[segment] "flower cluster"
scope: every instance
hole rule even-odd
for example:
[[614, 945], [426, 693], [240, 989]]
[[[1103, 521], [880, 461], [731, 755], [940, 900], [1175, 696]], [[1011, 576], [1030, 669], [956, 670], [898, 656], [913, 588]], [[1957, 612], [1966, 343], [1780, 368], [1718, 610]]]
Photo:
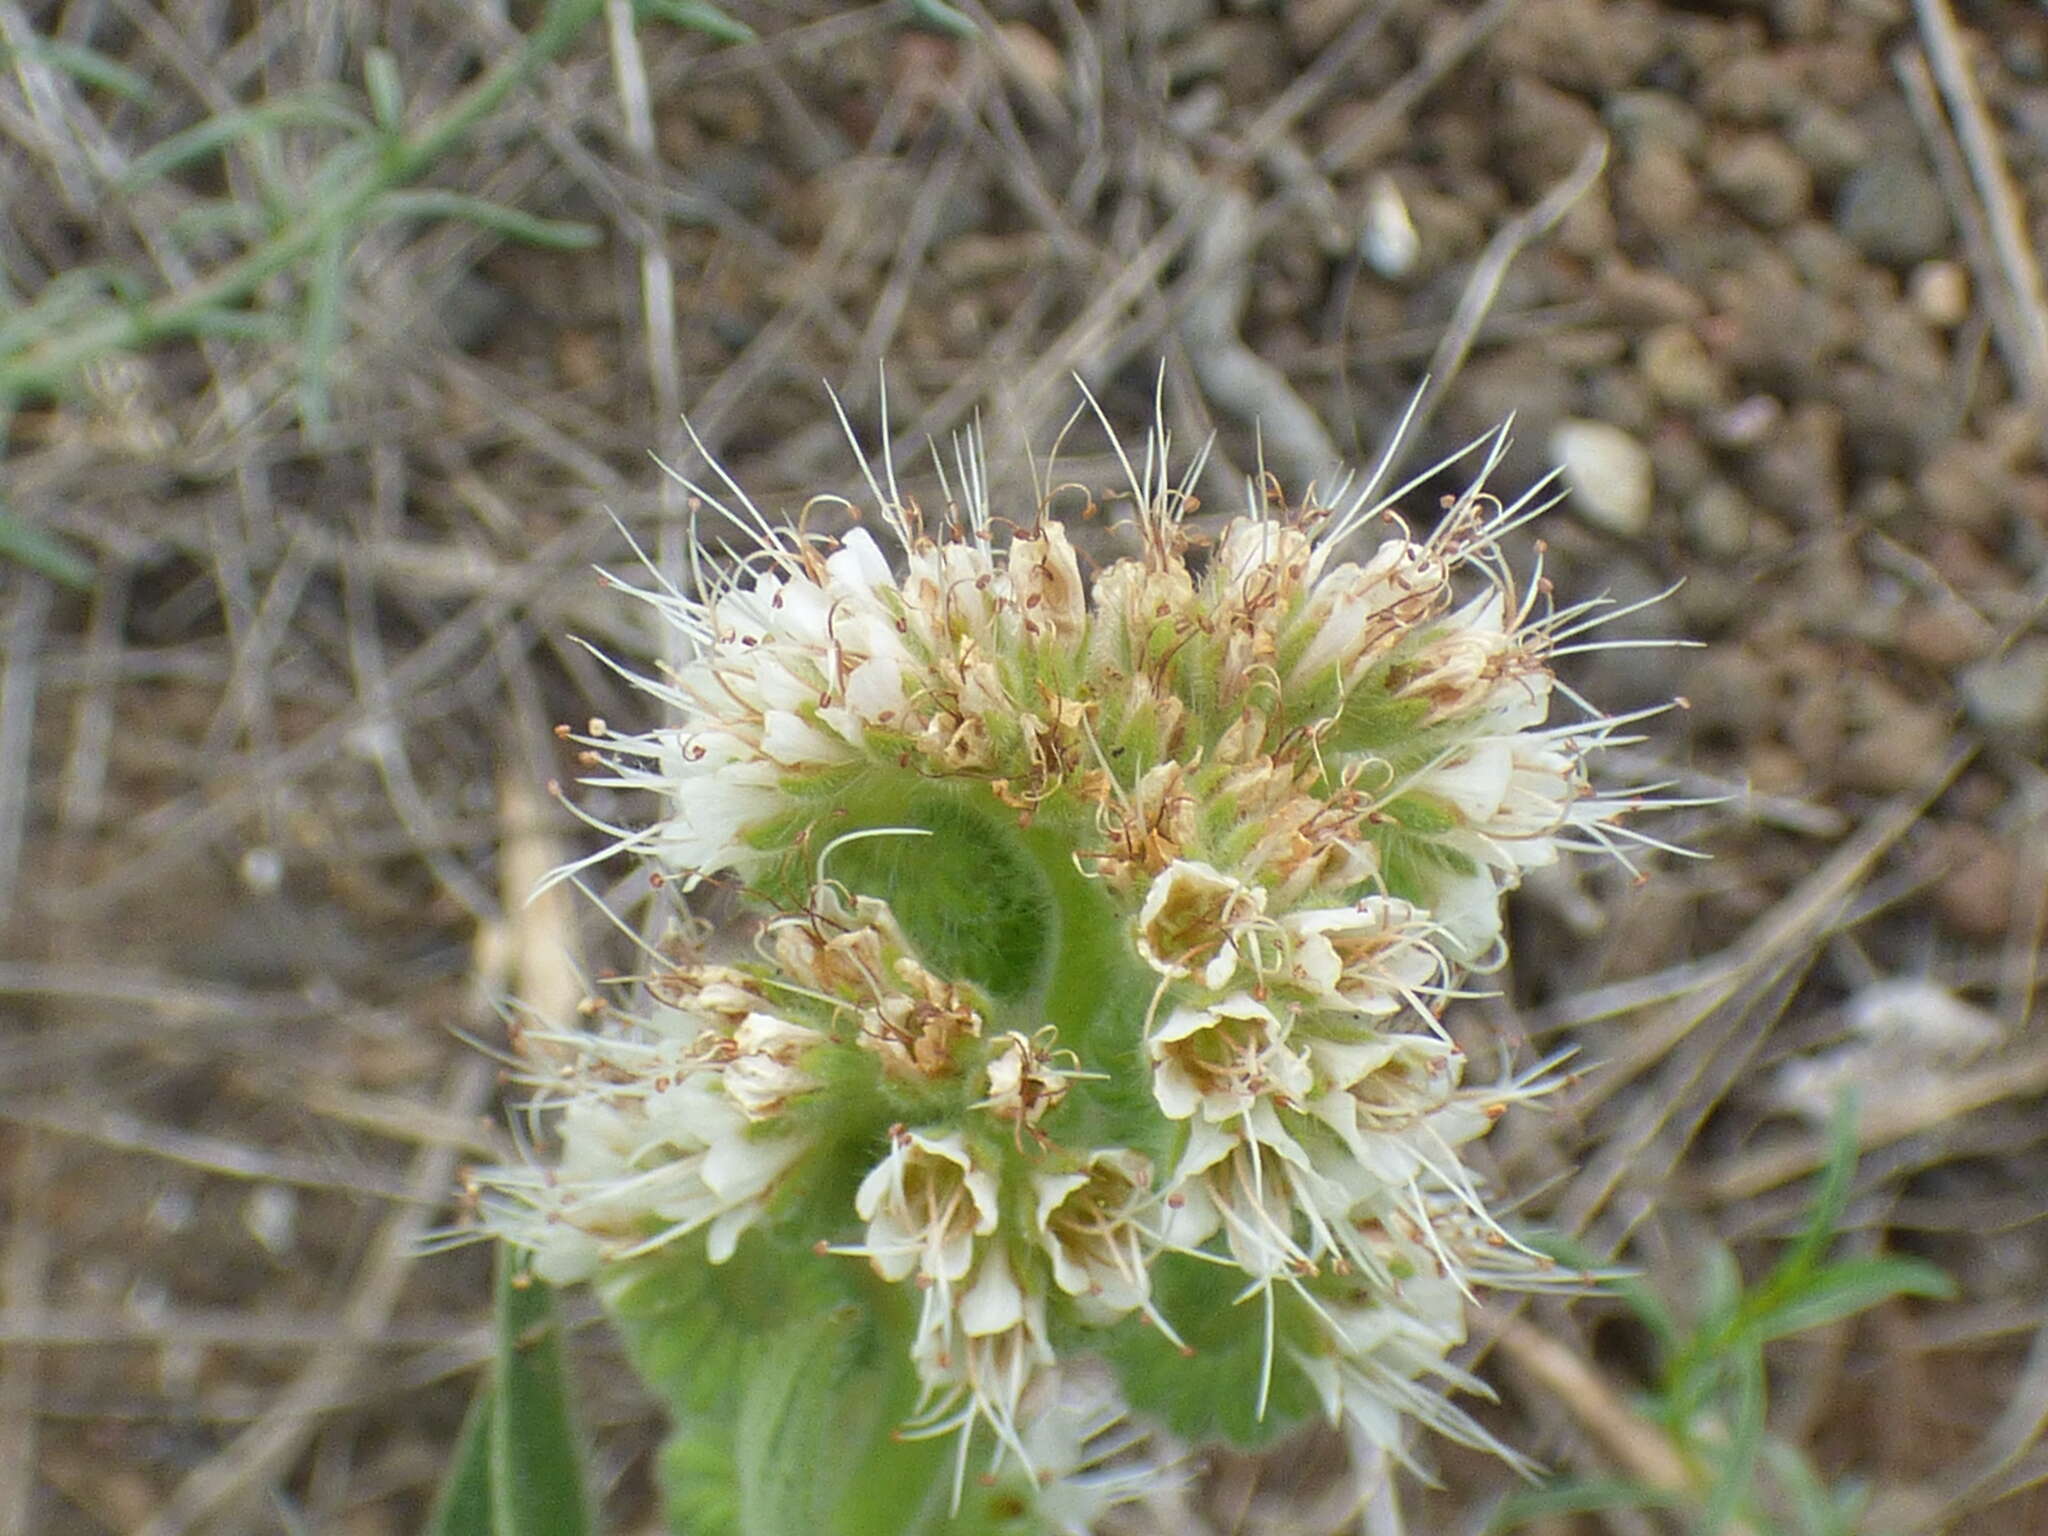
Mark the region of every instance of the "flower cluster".
[[[750, 1228], [803, 1264], [860, 1262], [916, 1296], [907, 1344], [924, 1397], [905, 1434], [991, 1433], [997, 1457], [1034, 1462], [1021, 1406], [1050, 1392], [1061, 1362], [1097, 1353], [1116, 1364], [1127, 1398], [1192, 1432], [1324, 1412], [1402, 1457], [1404, 1418], [1492, 1445], [1444, 1389], [1479, 1387], [1449, 1363], [1475, 1286], [1569, 1283], [1495, 1221], [1460, 1151], [1512, 1104], [1552, 1085], [1542, 1070], [1478, 1087], [1439, 1018], [1465, 977], [1502, 956], [1501, 895], [1567, 847], [1616, 848], [1634, 800], [1593, 793], [1584, 760], [1618, 728], [1560, 691], [1550, 664], [1597, 607], [1558, 608], [1508, 570], [1499, 541], [1532, 511], [1471, 489], [1418, 538], [1370, 488], [1290, 507], [1268, 485], [1211, 537], [1196, 533], [1190, 484], [1170, 481], [1163, 433], [1132, 471], [1124, 555], [1086, 577], [1058, 504], [1089, 520], [1098, 505], [1075, 486], [998, 507], [970, 439], [937, 518], [870, 478], [893, 552], [859, 525], [837, 538], [772, 524], [737, 490], [696, 493], [759, 540], [746, 558], [697, 572], [693, 591], [629, 588], [682, 637], [680, 662], [643, 686], [674, 718], [643, 734], [581, 733], [592, 783], [651, 791], [664, 812], [643, 830], [606, 829], [668, 876], [732, 876], [769, 914], [753, 964], [666, 960], [648, 981], [649, 1010], [530, 1042], [563, 1150], [554, 1165], [481, 1175], [490, 1218], [553, 1278], [583, 1277], [702, 1231], [704, 1261], [720, 1265]], [[1175, 1402], [1174, 1361], [1217, 1354], [1225, 1330], [1243, 1335], [1244, 1415]], [[1560, 695], [1583, 717], [1549, 723]]]

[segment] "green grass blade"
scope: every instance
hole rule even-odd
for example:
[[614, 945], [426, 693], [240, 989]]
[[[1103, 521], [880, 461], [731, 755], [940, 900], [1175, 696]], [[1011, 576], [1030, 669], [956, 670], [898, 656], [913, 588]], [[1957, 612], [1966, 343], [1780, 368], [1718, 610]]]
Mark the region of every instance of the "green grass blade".
[[1707, 1496], [1698, 1527], [1699, 1536], [1717, 1536], [1737, 1517], [1753, 1494], [1759, 1457], [1763, 1448], [1768, 1400], [1764, 1362], [1760, 1349], [1750, 1349], [1727, 1365], [1734, 1382], [1726, 1444], [1718, 1453], [1715, 1480]]
[[1518, 1490], [1503, 1500], [1484, 1529], [1492, 1536], [1496, 1536], [1535, 1522], [1553, 1522], [1572, 1515], [1598, 1514], [1612, 1511], [1679, 1508], [1684, 1500], [1677, 1493], [1618, 1478], [1576, 1479], [1545, 1488]]
[[466, 1415], [453, 1460], [421, 1536], [490, 1536], [494, 1529], [490, 1469], [491, 1424], [494, 1415], [492, 1386], [487, 1380], [479, 1386]]
[[589, 223], [543, 219], [487, 200], [441, 189], [420, 189], [388, 193], [377, 201], [374, 211], [378, 217], [453, 218], [473, 223], [523, 243], [555, 250], [589, 249], [600, 242], [603, 232]]
[[1766, 1286], [1795, 1279], [1818, 1263], [1833, 1243], [1850, 1196], [1858, 1156], [1857, 1129], [1859, 1114], [1855, 1092], [1847, 1091], [1839, 1096], [1830, 1122], [1828, 1157], [1819, 1175], [1811, 1216], [1798, 1238], [1762, 1284]]
[[907, 0], [909, 11], [917, 22], [934, 30], [961, 37], [975, 37], [978, 30], [975, 24], [968, 16], [941, 0]]
[[1942, 1270], [1922, 1260], [1900, 1257], [1875, 1256], [1832, 1263], [1808, 1276], [1798, 1290], [1784, 1298], [1754, 1321], [1754, 1337], [1760, 1342], [1782, 1338], [1849, 1317], [1894, 1298], [1909, 1295], [1946, 1299], [1955, 1295], [1955, 1284]]
[[[137, 104], [148, 105], [155, 99], [155, 91], [146, 78], [105, 54], [84, 46], [46, 39], [38, 39], [21, 50], [25, 58], [47, 64], [88, 86], [98, 88]], [[10, 62], [10, 50], [0, 46], [0, 66]]]
[[395, 136], [403, 132], [403, 87], [395, 58], [389, 50], [380, 47], [370, 49], [365, 57], [364, 72], [365, 92], [370, 102], [373, 120], [382, 132]]
[[0, 509], [0, 558], [15, 561], [67, 586], [81, 590], [90, 590], [95, 575], [94, 566], [62, 542]]
[[525, 1255], [501, 1248], [497, 1286], [497, 1359], [488, 1435], [492, 1536], [587, 1536], [593, 1525], [568, 1398], [568, 1382], [560, 1329], [551, 1288], [531, 1275]]
[[169, 173], [250, 137], [289, 127], [333, 127], [362, 133], [371, 126], [349, 107], [322, 94], [308, 93], [254, 107], [223, 112], [167, 139], [136, 159], [118, 183], [123, 191], [132, 192]]
[[637, 0], [635, 10], [637, 19], [662, 21], [702, 33], [718, 41], [730, 43], [745, 43], [757, 40], [758, 35], [754, 29], [703, 0]]
[[343, 306], [347, 251], [343, 238], [337, 233], [318, 248], [308, 270], [303, 329], [300, 346], [299, 407], [301, 422], [315, 434], [325, 428], [329, 420], [329, 383], [333, 359], [339, 347], [343, 325]]

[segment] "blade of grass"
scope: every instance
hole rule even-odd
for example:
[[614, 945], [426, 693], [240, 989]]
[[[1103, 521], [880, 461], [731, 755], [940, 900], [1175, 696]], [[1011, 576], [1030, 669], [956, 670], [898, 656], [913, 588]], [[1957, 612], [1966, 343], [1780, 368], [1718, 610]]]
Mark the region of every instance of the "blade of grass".
[[319, 435], [329, 422], [329, 372], [340, 340], [347, 250], [339, 231], [318, 248], [308, 270], [303, 327], [300, 350], [299, 405], [300, 419], [311, 434]]
[[1906, 1257], [1874, 1256], [1830, 1264], [1807, 1278], [1805, 1286], [1753, 1320], [1750, 1331], [1762, 1343], [1839, 1321], [1899, 1296], [1952, 1297], [1956, 1288], [1949, 1276], [1931, 1263]]
[[459, 219], [487, 228], [516, 241], [548, 249], [575, 250], [592, 248], [603, 238], [600, 228], [584, 222], [544, 219], [506, 206], [445, 189], [433, 188], [387, 193], [370, 212], [380, 218], [405, 217]]
[[724, 42], [745, 43], [757, 40], [758, 36], [754, 29], [703, 0], [637, 0], [635, 10], [637, 19], [662, 21], [702, 33]]
[[525, 1256], [500, 1248], [496, 1304], [497, 1357], [488, 1435], [492, 1536], [586, 1536], [593, 1526], [569, 1404], [567, 1374], [552, 1289], [532, 1275]]
[[375, 47], [367, 52], [364, 67], [364, 87], [371, 105], [373, 121], [384, 134], [397, 138], [403, 132], [403, 88], [395, 58], [387, 48]]
[[0, 557], [20, 563], [74, 589], [90, 590], [95, 573], [93, 566], [63, 543], [0, 509]]
[[334, 127], [358, 133], [369, 131], [371, 125], [349, 106], [327, 94], [310, 92], [265, 103], [259, 106], [223, 112], [170, 137], [136, 158], [117, 184], [118, 189], [129, 194], [168, 174], [252, 135], [265, 134], [281, 128], [313, 126]]
[[490, 1468], [490, 1429], [494, 1415], [494, 1392], [488, 1381], [479, 1387], [467, 1413], [452, 1461], [421, 1536], [487, 1536], [494, 1531]]
[[968, 16], [941, 0], [907, 0], [908, 8], [918, 22], [932, 29], [961, 37], [975, 37], [978, 30], [975, 24]]
[[134, 350], [155, 340], [191, 335], [205, 316], [238, 306], [270, 278], [298, 264], [334, 236], [358, 225], [377, 199], [421, 176], [542, 64], [566, 47], [600, 8], [603, 0], [553, 0], [522, 46], [507, 55], [409, 135], [389, 142], [330, 196], [304, 209], [265, 241], [196, 282], [144, 304], [47, 337], [18, 357], [0, 359], [0, 400], [52, 394], [72, 387], [79, 368], [108, 352]]
[[1725, 1364], [1733, 1380], [1732, 1405], [1726, 1443], [1717, 1456], [1716, 1475], [1708, 1492], [1698, 1529], [1700, 1536], [1719, 1536], [1737, 1517], [1755, 1485], [1757, 1464], [1763, 1446], [1768, 1402], [1764, 1361], [1760, 1347], [1752, 1347]]
[[[155, 90], [143, 76], [107, 55], [90, 48], [55, 40], [40, 38], [20, 50], [24, 57], [47, 64], [88, 86], [102, 89], [139, 105], [149, 105], [155, 98]], [[0, 44], [0, 66], [11, 63], [13, 51]]]

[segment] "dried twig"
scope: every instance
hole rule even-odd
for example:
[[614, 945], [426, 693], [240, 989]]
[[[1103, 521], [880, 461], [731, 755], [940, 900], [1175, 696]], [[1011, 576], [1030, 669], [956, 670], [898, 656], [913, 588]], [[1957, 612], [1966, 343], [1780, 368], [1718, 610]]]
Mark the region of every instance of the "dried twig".
[[2013, 183], [1967, 60], [1948, 0], [1914, 0], [1914, 9], [1932, 68], [1988, 222], [1997, 275], [2007, 296], [2006, 325], [1999, 339], [2020, 389], [2037, 408], [2048, 409], [2048, 293]]

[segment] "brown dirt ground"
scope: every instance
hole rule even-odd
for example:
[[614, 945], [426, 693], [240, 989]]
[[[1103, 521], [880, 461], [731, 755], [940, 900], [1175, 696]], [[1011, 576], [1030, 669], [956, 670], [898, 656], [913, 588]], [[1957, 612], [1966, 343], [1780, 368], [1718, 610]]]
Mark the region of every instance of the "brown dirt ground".
[[[552, 722], [645, 714], [570, 638], [644, 657], [653, 643], [588, 574], [624, 551], [608, 512], [662, 550], [683, 537], [680, 499], [647, 455], [687, 462], [680, 411], [765, 506], [855, 487], [823, 386], [873, 434], [879, 359], [905, 453], [981, 417], [1003, 476], [1059, 428], [1083, 376], [1121, 427], [1143, 426], [1158, 375], [1181, 444], [1219, 434], [1212, 507], [1259, 458], [1294, 482], [1370, 453], [1427, 374], [1417, 465], [1515, 411], [1514, 485], [1549, 467], [1561, 422], [1596, 421], [1599, 486], [1649, 469], [1650, 500], [1577, 495], [1542, 528], [1561, 593], [1675, 594], [1634, 626], [1706, 645], [1588, 656], [1573, 681], [1615, 710], [1685, 695], [1620, 767], [1733, 800], [1658, 829], [1712, 859], [1577, 869], [1518, 898], [1515, 969], [1464, 1028], [1579, 1048], [1598, 1064], [1554, 1115], [1516, 1118], [1495, 1140], [1505, 1182], [1682, 1300], [1716, 1241], [1757, 1267], [1797, 1222], [1821, 1141], [1809, 1104], [1849, 1078], [1869, 1103], [1848, 1243], [1930, 1256], [1956, 1277], [1959, 1301], [1890, 1305], [1777, 1355], [1772, 1426], [1829, 1473], [1874, 1483], [1896, 1530], [2047, 1530], [2048, 1054], [2038, 985], [2048, 876], [2047, 458], [2048, 14], [2021, 0], [1388, 0], [1120, 0], [994, 5], [981, 46], [904, 26], [900, 7], [735, 3], [763, 40], [731, 48], [651, 25], [634, 51], [599, 23], [432, 178], [605, 233], [595, 250], [551, 254], [430, 222], [382, 225], [351, 250], [327, 426], [301, 425], [291, 347], [176, 343], [96, 368], [76, 396], [18, 413], [6, 439], [6, 502], [96, 563], [90, 595], [0, 570], [0, 1201], [0, 1532], [408, 1531], [418, 1522], [483, 1353], [483, 1255], [412, 1256], [461, 1161], [493, 1155], [490, 1072], [454, 1032], [500, 1033], [493, 996], [558, 1007], [609, 949], [591, 912], [518, 897], [586, 836], [540, 788], [568, 772]], [[200, 161], [143, 196], [113, 185], [139, 151], [212, 112], [360, 74], [367, 45], [388, 45], [416, 106], [441, 98], [507, 46], [489, 6], [6, 1], [0, 38], [38, 32], [118, 58], [154, 88], [147, 106], [27, 65], [0, 78], [0, 262], [16, 295], [89, 262], [128, 266], [155, 292], [191, 283], [235, 248], [175, 222], [207, 197], [258, 198], [256, 156]], [[1630, 1451], [1592, 1412], [1641, 1384], [1642, 1343], [1605, 1304], [1525, 1312], [1521, 1347], [1493, 1352], [1503, 1432], [1559, 1467], [1611, 1473]], [[588, 1329], [588, 1407], [615, 1529], [645, 1528], [651, 1423]], [[1303, 1530], [1320, 1451], [1217, 1461], [1202, 1491], [1213, 1531]], [[1473, 1530], [1504, 1474], [1450, 1455], [1421, 1529]], [[1537, 1383], [1529, 1330], [1584, 1369], [1567, 1391]], [[287, 183], [324, 140], [298, 129], [279, 140]], [[1112, 479], [1098, 440], [1067, 460], [1091, 484]], [[262, 299], [288, 313], [300, 292], [288, 273]]]

